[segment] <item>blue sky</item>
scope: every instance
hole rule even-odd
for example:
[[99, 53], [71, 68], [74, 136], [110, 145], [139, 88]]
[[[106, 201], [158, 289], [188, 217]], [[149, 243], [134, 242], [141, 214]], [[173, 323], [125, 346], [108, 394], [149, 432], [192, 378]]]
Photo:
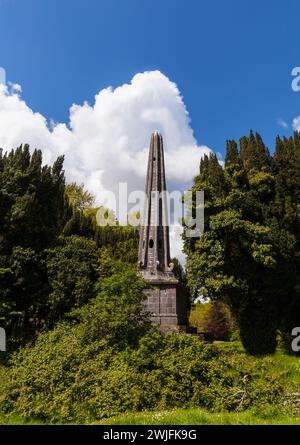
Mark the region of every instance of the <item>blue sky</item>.
[[[159, 70], [177, 84], [191, 117], [193, 130], [198, 143], [207, 145], [218, 152], [224, 152], [226, 138], [238, 138], [248, 132], [250, 128], [259, 131], [268, 145], [272, 146], [277, 133], [290, 135], [292, 131], [291, 124], [293, 118], [300, 114], [300, 94], [291, 90], [291, 71], [294, 66], [300, 66], [299, 22], [300, 12], [300, 2], [295, 0], [280, 1], [234, 0], [219, 1], [175, 0], [0, 0], [0, 65], [6, 69], [8, 79], [22, 85], [23, 91], [22, 97], [31, 109], [57, 121], [67, 121], [71, 103], [93, 102], [94, 95], [109, 85], [115, 87], [129, 81], [136, 73], [148, 70]], [[279, 117], [289, 124], [289, 128], [283, 129], [277, 122]]]

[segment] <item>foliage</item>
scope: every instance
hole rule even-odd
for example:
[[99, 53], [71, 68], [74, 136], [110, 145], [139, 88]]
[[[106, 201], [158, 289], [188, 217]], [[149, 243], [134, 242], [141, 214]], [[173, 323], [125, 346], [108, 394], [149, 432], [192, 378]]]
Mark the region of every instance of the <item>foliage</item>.
[[73, 183], [68, 183], [65, 188], [65, 193], [70, 204], [78, 210], [82, 211], [90, 208], [94, 205], [95, 197], [89, 192], [84, 188], [84, 184], [78, 184], [75, 182], [71, 182]]
[[73, 308], [78, 308], [95, 296], [95, 291], [94, 286], [98, 276], [97, 270], [99, 266], [99, 255], [94, 241], [82, 237], [74, 236], [68, 237], [61, 237], [55, 247], [45, 251], [46, 261], [47, 276], [50, 288], [50, 292], [47, 301], [47, 324], [51, 326], [53, 322], [59, 320], [65, 313]]
[[80, 323], [82, 336], [89, 342], [104, 338], [108, 344], [117, 348], [123, 348], [136, 342], [150, 326], [148, 315], [145, 311], [143, 301], [145, 299], [143, 292], [146, 286], [143, 280], [137, 276], [135, 267], [123, 263], [117, 260], [110, 260], [109, 270], [109, 274], [105, 275], [100, 273], [100, 277], [96, 286], [97, 296], [86, 305], [78, 309], [73, 309], [70, 314], [70, 317], [76, 319]]
[[8, 153], [0, 153], [0, 291], [0, 316], [1, 324], [7, 331], [9, 349], [13, 349], [26, 340], [32, 338], [36, 329], [43, 328], [47, 297], [49, 290], [45, 265], [43, 258], [43, 250], [54, 244], [64, 225], [65, 215], [63, 157], [58, 158], [52, 166], [42, 165], [42, 153], [37, 150], [30, 154], [28, 144]]
[[228, 307], [220, 301], [208, 302], [210, 303], [200, 304], [201, 303], [196, 304], [191, 313], [190, 318], [191, 325], [197, 327], [198, 332], [205, 332], [206, 337], [212, 340], [229, 340], [236, 330], [235, 323]]
[[[255, 358], [232, 350], [232, 343], [213, 345], [204, 343], [197, 336], [164, 335], [151, 325], [143, 303], [145, 283], [136, 273], [138, 231], [129, 227], [114, 226], [98, 227], [96, 220], [97, 209], [90, 208], [92, 197], [80, 186], [74, 184], [66, 190], [63, 169], [63, 159], [59, 157], [52, 167], [42, 165], [41, 152], [35, 151], [31, 156], [27, 145], [0, 157], [0, 322], [7, 330], [10, 350], [23, 346], [11, 356], [9, 366], [0, 368], [0, 410], [8, 415], [48, 422], [92, 422], [129, 411], [173, 409], [180, 407], [199, 407], [213, 411], [240, 411], [265, 408], [280, 409], [286, 396], [286, 408], [290, 410], [287, 390], [293, 393], [300, 381], [293, 377], [292, 388], [287, 387], [291, 379], [291, 369], [275, 369], [276, 357]], [[241, 138], [239, 150], [235, 141], [228, 141], [224, 170], [214, 155], [203, 159], [192, 190], [205, 190], [205, 234], [199, 239], [184, 239], [187, 256], [187, 276], [175, 259], [174, 268], [177, 277], [184, 284], [188, 283], [192, 296], [206, 295], [211, 301], [206, 316], [200, 320], [204, 330], [214, 333], [215, 338], [227, 338], [232, 327], [227, 308], [231, 310], [238, 323], [241, 339], [247, 351], [253, 354], [265, 354], [275, 351], [277, 329], [288, 345], [291, 328], [299, 324], [299, 228], [299, 167], [300, 137], [296, 133], [292, 139], [277, 139], [275, 154], [271, 157], [259, 134]]]
[[192, 306], [189, 319], [189, 324], [194, 327], [196, 327], [198, 332], [203, 332], [204, 330], [204, 321], [209, 310], [211, 306], [211, 303], [197, 303]]
[[37, 149], [30, 155], [29, 146], [25, 146], [4, 154], [0, 153], [0, 324], [6, 329], [9, 351], [16, 349], [21, 345], [33, 340], [37, 332], [50, 327], [63, 318], [65, 313], [73, 308], [78, 308], [95, 295], [95, 283], [98, 277], [99, 259], [98, 247], [107, 247], [111, 258], [121, 258], [129, 263], [136, 262], [138, 232], [128, 227], [98, 227], [96, 221], [97, 209], [87, 208], [94, 203], [92, 195], [85, 190], [83, 185], [71, 184], [65, 185], [62, 156], [52, 166], [42, 165], [42, 154]]
[[88, 423], [129, 411], [156, 410], [174, 409], [180, 407], [201, 407], [214, 412], [227, 411], [242, 411], [255, 407], [282, 406], [282, 397], [286, 380], [281, 374], [272, 375], [270, 363], [263, 359], [251, 360], [245, 356], [233, 355], [215, 346], [206, 344], [196, 337], [175, 334], [165, 335], [150, 329], [147, 334], [141, 336], [135, 346], [127, 346], [122, 349], [113, 345], [109, 337], [88, 335], [82, 325], [76, 326], [64, 323], [48, 333], [40, 335], [34, 348], [21, 350], [13, 359], [12, 366], [1, 389], [0, 408], [8, 415], [41, 420], [45, 422], [65, 422]]
[[276, 151], [271, 157], [260, 136], [251, 132], [249, 137], [241, 137], [239, 150], [235, 141], [228, 141], [225, 168], [221, 167], [215, 155], [205, 156], [200, 165], [200, 174], [196, 177], [192, 190], [205, 190], [205, 232], [199, 239], [185, 239], [184, 243], [187, 256], [187, 266], [188, 282], [194, 296], [201, 294], [213, 300], [222, 301], [229, 305], [238, 323], [243, 344], [249, 353], [256, 354], [272, 353], [275, 349], [278, 328], [287, 333], [289, 345], [291, 326], [299, 326], [299, 297], [300, 281], [299, 245], [300, 221], [299, 204], [300, 182], [300, 138], [297, 132], [293, 138], [281, 140], [277, 138]]
[[0, 153], [0, 219], [1, 223], [0, 230], [0, 252], [6, 256], [16, 245], [26, 248], [30, 248], [39, 251], [51, 244], [62, 228], [64, 212], [64, 185], [63, 158], [61, 157], [56, 160], [52, 167], [42, 165], [42, 156], [41, 151], [36, 150], [30, 156], [29, 146], [26, 145], [3, 155]]

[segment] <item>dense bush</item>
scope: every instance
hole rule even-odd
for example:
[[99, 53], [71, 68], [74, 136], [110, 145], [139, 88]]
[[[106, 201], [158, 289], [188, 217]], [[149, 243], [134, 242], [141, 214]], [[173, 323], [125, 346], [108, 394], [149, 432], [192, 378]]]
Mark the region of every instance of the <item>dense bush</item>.
[[14, 354], [0, 389], [0, 410], [8, 414], [39, 418], [47, 422], [69, 422], [86, 423], [127, 411], [136, 411], [177, 407], [198, 406], [217, 411], [223, 409], [227, 410], [244, 409], [258, 404], [278, 403], [283, 388], [266, 372], [260, 372], [251, 363], [243, 362], [211, 345], [204, 343], [197, 337], [175, 334], [162, 335], [149, 322], [148, 315], [144, 312], [143, 297], [144, 282], [136, 276], [135, 267], [124, 265], [120, 273], [121, 262], [107, 260], [107, 268], [101, 271], [97, 287], [97, 296], [82, 307], [73, 310], [70, 314], [70, 321], [61, 322], [54, 330], [40, 334], [34, 346], [25, 348]]
[[225, 354], [216, 347], [204, 343], [196, 337], [189, 337], [182, 335], [162, 335], [154, 330], [140, 338], [136, 347], [127, 347], [121, 350], [115, 346], [109, 346], [104, 338], [92, 341], [83, 335], [82, 328], [61, 324], [53, 331], [40, 336], [34, 348], [24, 349], [13, 358], [13, 365], [1, 390], [1, 407], [3, 411], [20, 415], [25, 418], [36, 417], [48, 422], [69, 422], [86, 423], [127, 411], [139, 411], [147, 409], [158, 409], [189, 406], [204, 407], [213, 411], [226, 410], [242, 410], [254, 406], [279, 402], [282, 391], [281, 385], [260, 366]]

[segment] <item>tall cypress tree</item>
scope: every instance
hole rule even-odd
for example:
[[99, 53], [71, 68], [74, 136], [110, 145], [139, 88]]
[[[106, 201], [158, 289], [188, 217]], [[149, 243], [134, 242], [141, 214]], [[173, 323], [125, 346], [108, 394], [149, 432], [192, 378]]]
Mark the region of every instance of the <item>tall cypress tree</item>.
[[240, 165], [240, 161], [237, 143], [233, 140], [227, 140], [226, 143], [226, 152], [225, 163], [225, 167], [228, 168], [232, 166], [238, 166]]
[[[203, 294], [214, 300], [222, 300], [229, 305], [238, 322], [242, 341], [247, 351], [254, 354], [263, 354], [273, 352], [276, 346], [276, 333], [283, 315], [282, 303], [288, 292], [280, 283], [288, 283], [291, 277], [287, 267], [283, 267], [285, 254], [295, 259], [293, 252], [293, 236], [278, 229], [278, 220], [285, 221], [289, 207], [285, 204], [281, 206], [281, 216], [275, 214], [275, 208], [276, 184], [280, 182], [276, 174], [280, 168], [271, 157], [260, 135], [251, 131], [249, 137], [244, 136], [240, 140], [240, 155], [235, 141], [228, 141], [224, 174], [215, 173], [209, 158], [202, 162], [200, 175], [195, 179], [193, 190], [205, 190], [205, 232], [199, 239], [192, 242], [185, 240], [185, 250], [187, 254], [187, 272], [189, 282], [193, 295]], [[289, 143], [277, 141], [281, 155], [285, 152], [295, 153], [295, 137], [292, 148]], [[286, 177], [286, 173], [282, 169], [281, 174]], [[299, 186], [294, 186], [295, 190], [299, 190]], [[294, 200], [289, 197], [289, 202]]]
[[24, 145], [1, 156], [0, 170], [0, 268], [3, 272], [0, 287], [0, 315], [1, 325], [6, 328], [11, 347], [17, 346], [20, 340], [25, 341], [32, 336], [36, 328], [43, 326], [42, 313], [46, 306], [47, 297], [49, 290], [45, 266], [42, 258], [44, 249], [56, 243], [57, 238], [62, 230], [64, 206], [64, 186], [63, 157], [58, 158], [52, 166], [42, 165], [42, 153], [36, 150], [30, 156], [29, 145]]
[[287, 348], [290, 349], [291, 341], [291, 333], [293, 328], [300, 325], [300, 214], [299, 210], [300, 196], [300, 136], [296, 131], [290, 139], [277, 137], [273, 165], [273, 170], [276, 178], [275, 191], [275, 197], [271, 209], [271, 213], [275, 222], [273, 225], [273, 233], [276, 238], [278, 246], [278, 250], [281, 254], [278, 261], [278, 267], [277, 280], [274, 284], [280, 292], [280, 299], [279, 299], [281, 318], [281, 329]]

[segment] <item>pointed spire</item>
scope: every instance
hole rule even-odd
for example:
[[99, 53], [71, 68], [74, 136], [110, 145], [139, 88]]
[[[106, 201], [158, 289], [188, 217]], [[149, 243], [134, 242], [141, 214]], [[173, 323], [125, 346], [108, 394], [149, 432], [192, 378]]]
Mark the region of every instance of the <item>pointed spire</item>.
[[156, 130], [151, 136], [145, 189], [146, 197], [147, 197], [144, 208], [143, 220], [140, 232], [139, 253], [139, 269], [143, 276], [148, 279], [173, 278], [172, 267], [170, 259], [169, 233], [166, 188], [163, 141], [162, 135]]

